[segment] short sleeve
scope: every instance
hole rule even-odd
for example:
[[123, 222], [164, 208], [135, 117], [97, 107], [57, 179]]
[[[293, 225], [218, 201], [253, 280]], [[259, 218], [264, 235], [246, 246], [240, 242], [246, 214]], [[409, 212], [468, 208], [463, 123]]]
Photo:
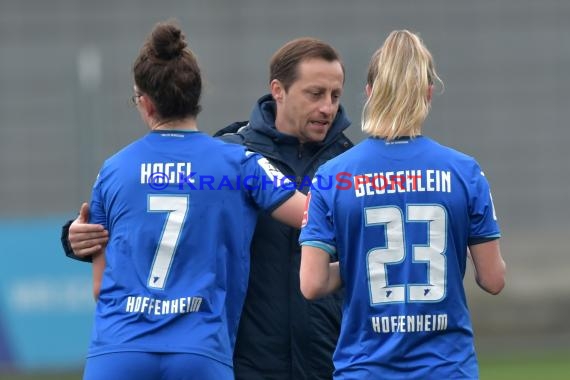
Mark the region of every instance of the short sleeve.
[[295, 194], [296, 189], [295, 184], [286, 177], [265, 158], [257, 153], [245, 151], [245, 158], [242, 163], [242, 187], [249, 195], [257, 206], [269, 212], [271, 212]]
[[108, 224], [104, 204], [103, 193], [102, 189], [103, 185], [104, 168], [103, 170], [102, 168], [97, 177], [93, 186], [92, 191], [90, 206], [90, 216], [89, 223], [94, 224], [100, 224], [107, 228], [108, 228]]
[[471, 190], [469, 213], [470, 211], [470, 237], [469, 235], [470, 244], [474, 241], [482, 239], [499, 238], [501, 235], [493, 202], [489, 184], [483, 172], [477, 164], [473, 178], [473, 186]]
[[[330, 197], [331, 191], [324, 192], [317, 186], [312, 186], [308, 195], [305, 213], [299, 241], [301, 245], [313, 246], [322, 249], [332, 255], [336, 255], [336, 243], [331, 208], [330, 206], [331, 202], [326, 200], [328, 194]], [[318, 171], [315, 177], [316, 179], [320, 175], [326, 176]]]

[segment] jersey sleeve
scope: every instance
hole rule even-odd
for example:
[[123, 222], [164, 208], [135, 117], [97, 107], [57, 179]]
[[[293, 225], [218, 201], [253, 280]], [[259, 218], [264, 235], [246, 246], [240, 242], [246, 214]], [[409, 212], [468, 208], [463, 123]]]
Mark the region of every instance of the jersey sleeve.
[[[319, 248], [333, 256], [336, 254], [336, 242], [330, 202], [326, 200], [328, 195], [332, 194], [330, 190], [326, 192], [321, 191], [318, 186], [312, 186], [307, 198], [303, 223], [299, 240], [300, 244]], [[318, 171], [315, 178], [322, 174]]]
[[108, 222], [106, 216], [102, 191], [104, 172], [104, 166], [99, 173], [92, 188], [92, 192], [90, 206], [90, 214], [89, 223], [94, 224], [99, 224], [103, 225], [108, 230]]
[[270, 213], [295, 194], [296, 189], [295, 184], [286, 177], [265, 158], [259, 154], [248, 151], [245, 151], [245, 158], [242, 164], [242, 175], [243, 187], [257, 206]]
[[470, 210], [470, 228], [469, 245], [494, 239], [499, 238], [501, 235], [493, 202], [489, 184], [484, 174], [479, 165], [476, 165], [473, 177], [473, 185], [471, 191], [469, 212]]

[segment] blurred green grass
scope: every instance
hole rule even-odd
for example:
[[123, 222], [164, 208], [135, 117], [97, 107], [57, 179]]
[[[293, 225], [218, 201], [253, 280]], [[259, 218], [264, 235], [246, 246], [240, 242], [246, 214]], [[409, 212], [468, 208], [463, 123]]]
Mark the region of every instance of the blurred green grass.
[[570, 350], [565, 350], [561, 351], [540, 351], [536, 353], [529, 352], [510, 355], [492, 356], [484, 356], [480, 358], [480, 380], [565, 380], [570, 379]]
[[[552, 352], [546, 351], [542, 351], [535, 353], [522, 353], [510, 355], [490, 356], [484, 356], [480, 358], [480, 380], [565, 380], [570, 379], [570, 350]], [[82, 374], [79, 370], [75, 372], [57, 373], [56, 372], [48, 373], [8, 374], [4, 373], [0, 373], [0, 379], [5, 380], [76, 380], [81, 379]]]

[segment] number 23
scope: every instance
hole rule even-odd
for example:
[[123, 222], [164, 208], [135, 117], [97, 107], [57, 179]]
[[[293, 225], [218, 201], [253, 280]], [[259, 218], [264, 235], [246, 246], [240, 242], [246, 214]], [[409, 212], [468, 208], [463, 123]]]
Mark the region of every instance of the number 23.
[[388, 279], [387, 274], [389, 265], [403, 262], [406, 255], [404, 229], [404, 223], [401, 209], [393, 206], [383, 207], [365, 208], [365, 215], [366, 227], [385, 225], [386, 237], [386, 247], [374, 247], [368, 252], [367, 261], [370, 297], [373, 304], [404, 302], [437, 302], [443, 300], [446, 294], [446, 218], [446, 211], [441, 205], [408, 205], [406, 211], [407, 218], [406, 222], [420, 222], [427, 223], [428, 233], [428, 245], [412, 245], [412, 263], [427, 263], [427, 284], [414, 284], [388, 285]]

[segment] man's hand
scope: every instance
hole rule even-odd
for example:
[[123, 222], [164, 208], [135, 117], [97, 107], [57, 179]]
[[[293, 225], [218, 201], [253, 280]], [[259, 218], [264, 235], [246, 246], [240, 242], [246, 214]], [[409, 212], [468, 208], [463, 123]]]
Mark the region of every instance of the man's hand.
[[80, 213], [70, 226], [69, 231], [69, 242], [74, 254], [80, 257], [85, 257], [94, 254], [104, 247], [108, 240], [108, 232], [101, 224], [88, 224], [89, 218], [89, 207], [87, 203], [83, 203], [81, 206]]

